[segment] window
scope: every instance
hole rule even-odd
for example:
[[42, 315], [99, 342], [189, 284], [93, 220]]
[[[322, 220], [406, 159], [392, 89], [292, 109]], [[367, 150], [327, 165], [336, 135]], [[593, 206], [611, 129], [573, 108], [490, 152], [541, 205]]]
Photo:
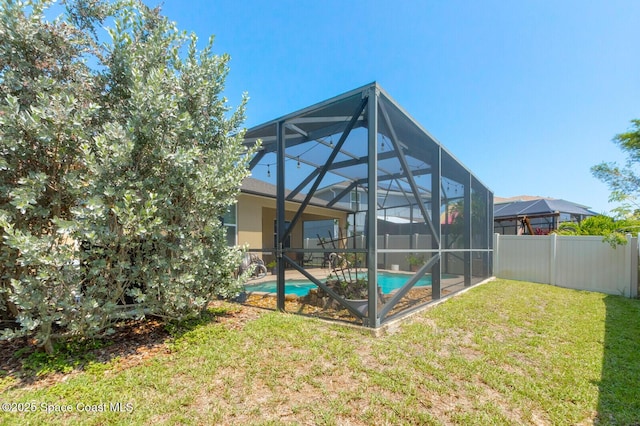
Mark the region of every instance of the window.
[[[274, 220], [274, 232], [273, 243], [274, 241], [273, 247], [277, 249], [277, 220]], [[290, 248], [291, 246], [291, 234], [289, 234], [286, 239], [284, 243], [283, 248]], [[285, 229], [289, 228], [291, 222], [287, 221], [285, 223]]]
[[335, 219], [327, 219], [325, 220], [308, 220], [303, 222], [303, 238], [305, 242], [304, 248], [314, 248], [318, 246], [318, 236], [321, 238], [334, 238], [337, 234], [337, 224]]
[[233, 246], [237, 244], [237, 213], [236, 204], [233, 204], [221, 219], [222, 223], [226, 228], [226, 237], [228, 246]]
[[577, 218], [575, 216], [568, 213], [560, 213], [559, 223], [560, 222], [578, 222]]
[[351, 190], [350, 197], [351, 209], [357, 212], [360, 206], [360, 193], [356, 190], [352, 191]]

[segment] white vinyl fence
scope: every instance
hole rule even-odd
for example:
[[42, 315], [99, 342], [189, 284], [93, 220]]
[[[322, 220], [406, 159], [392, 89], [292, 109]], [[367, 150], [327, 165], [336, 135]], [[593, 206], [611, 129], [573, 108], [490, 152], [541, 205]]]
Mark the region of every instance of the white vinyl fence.
[[634, 297], [638, 297], [638, 238], [627, 235], [627, 244], [613, 247], [598, 236], [564, 236], [560, 235], [534, 236], [524, 235], [518, 236], [494, 234], [494, 276], [502, 278], [552, 284], [563, 287]]

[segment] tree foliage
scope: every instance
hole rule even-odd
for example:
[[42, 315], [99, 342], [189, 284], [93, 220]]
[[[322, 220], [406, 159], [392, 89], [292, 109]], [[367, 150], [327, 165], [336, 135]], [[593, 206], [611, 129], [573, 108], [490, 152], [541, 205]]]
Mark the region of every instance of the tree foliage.
[[587, 217], [581, 223], [569, 222], [564, 222], [560, 224], [556, 233], [562, 235], [580, 235], [603, 236], [605, 241], [614, 246], [626, 244], [626, 234], [637, 234], [640, 230], [640, 221], [632, 219], [621, 219], [617, 220], [611, 217], [602, 215]]
[[[242, 143], [245, 98], [233, 112], [222, 95], [228, 70], [228, 56], [213, 54], [213, 39], [199, 51], [196, 36], [178, 31], [172, 22], [139, 1], [71, 0], [64, 3], [66, 11], [56, 20], [46, 18], [50, 0], [0, 1], [0, 282], [0, 314], [2, 338], [31, 334], [50, 351], [52, 339], [71, 334], [86, 336], [109, 331], [112, 323], [119, 319], [153, 315], [176, 319], [200, 312], [215, 295], [233, 293], [237, 280], [232, 273], [239, 262], [238, 250], [226, 247], [224, 229], [219, 219], [234, 201], [242, 179], [247, 175], [246, 153]], [[109, 39], [101, 31], [106, 26]]]
[[614, 209], [619, 216], [628, 218], [631, 217], [640, 218], [640, 204], [637, 203], [640, 196], [640, 175], [638, 169], [640, 161], [640, 119], [631, 120], [632, 128], [626, 132], [616, 135], [613, 140], [625, 153], [627, 157], [625, 164], [621, 167], [618, 163], [604, 162], [596, 165], [591, 168], [592, 174], [597, 178], [607, 184], [612, 192], [609, 201], [622, 203], [620, 208]]

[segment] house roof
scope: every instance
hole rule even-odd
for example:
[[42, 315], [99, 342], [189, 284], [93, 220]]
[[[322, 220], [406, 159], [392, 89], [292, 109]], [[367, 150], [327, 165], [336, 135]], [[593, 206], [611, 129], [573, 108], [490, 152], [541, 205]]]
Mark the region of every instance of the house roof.
[[591, 216], [596, 215], [596, 213], [587, 209], [585, 206], [561, 199], [553, 199], [542, 198], [525, 201], [516, 201], [504, 203], [498, 203], [494, 204], [494, 219], [501, 219], [522, 216], [543, 215], [547, 214], [564, 213]]
[[[399, 224], [405, 224], [412, 223], [411, 219], [395, 216], [377, 216], [377, 220], [382, 220], [390, 223]], [[415, 223], [419, 223], [416, 221], [412, 222]]]
[[502, 197], [494, 196], [494, 204], [499, 204], [510, 203], [518, 201], [530, 201], [542, 199], [552, 200], [555, 198], [549, 197], [536, 196], [526, 195], [516, 195], [518, 196], [506, 197]]
[[[277, 189], [276, 185], [257, 179], [249, 177], [246, 177], [242, 182], [240, 190], [244, 193], [272, 198], [276, 199]], [[309, 204], [322, 207], [326, 207], [327, 201], [314, 197], [312, 197]], [[303, 193], [297, 193], [291, 201], [302, 203], [307, 195]], [[291, 193], [291, 190], [285, 189], [285, 198]], [[335, 207], [331, 207], [336, 210], [344, 211], [345, 210]]]

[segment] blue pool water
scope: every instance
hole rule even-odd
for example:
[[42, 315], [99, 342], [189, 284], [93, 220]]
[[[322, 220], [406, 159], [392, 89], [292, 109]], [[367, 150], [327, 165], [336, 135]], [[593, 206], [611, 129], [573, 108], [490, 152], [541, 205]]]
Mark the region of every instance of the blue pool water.
[[[380, 272], [378, 275], [378, 284], [381, 288], [384, 294], [388, 294], [405, 284], [412, 274], [388, 273]], [[285, 294], [294, 294], [298, 296], [303, 296], [307, 295], [310, 289], [317, 288], [316, 285], [307, 280], [287, 280], [285, 283]], [[244, 285], [247, 292], [259, 292], [276, 293], [276, 281], [270, 281], [264, 283], [252, 285]], [[416, 284], [415, 287], [431, 286], [431, 275], [423, 276]]]

